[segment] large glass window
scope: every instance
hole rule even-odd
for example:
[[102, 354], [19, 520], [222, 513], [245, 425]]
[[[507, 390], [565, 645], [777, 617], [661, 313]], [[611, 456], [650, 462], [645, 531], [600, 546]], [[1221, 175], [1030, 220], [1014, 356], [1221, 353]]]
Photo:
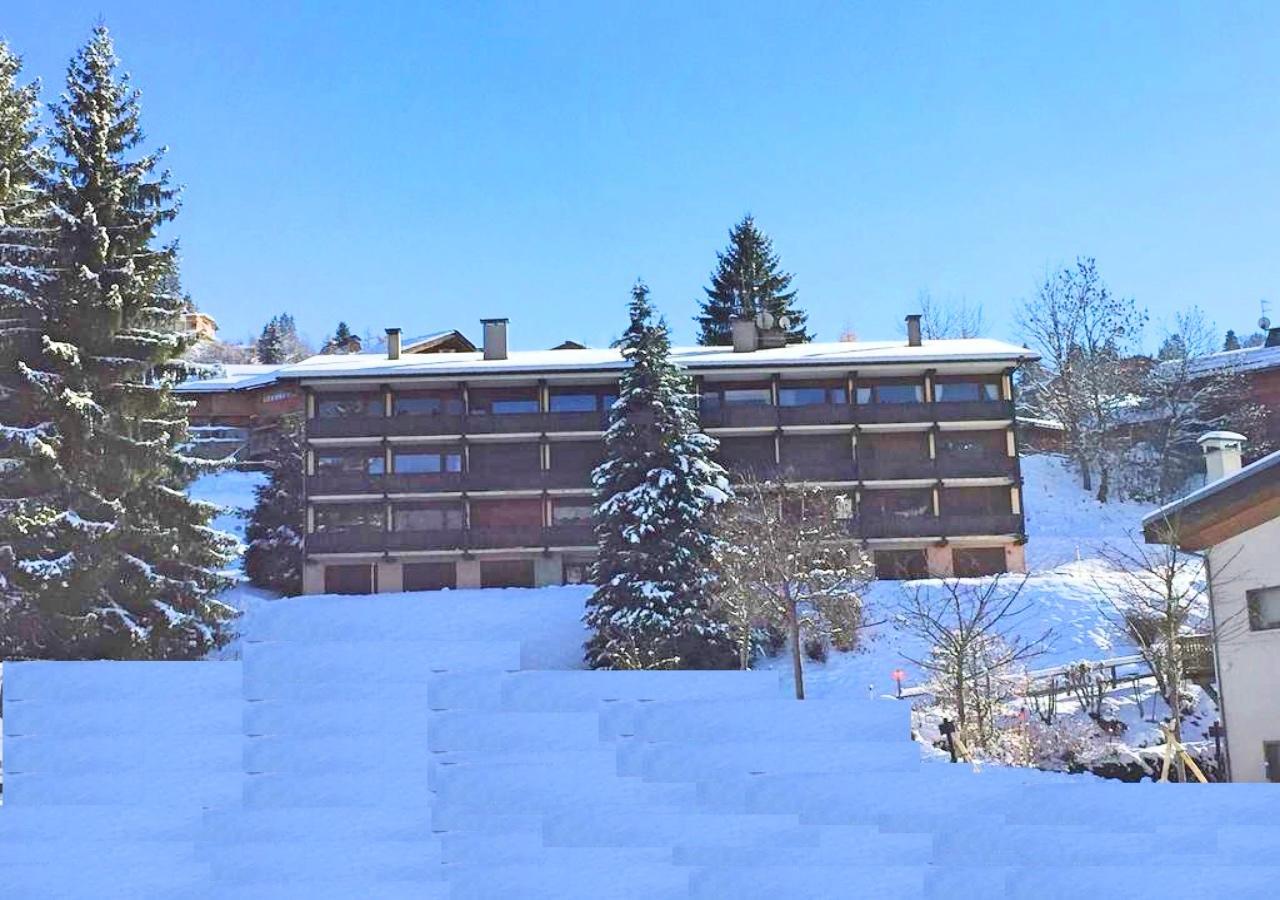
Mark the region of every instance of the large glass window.
[[1280, 628], [1280, 585], [1246, 591], [1246, 596], [1249, 618], [1249, 622], [1251, 630], [1267, 630]]
[[863, 404], [875, 403], [880, 404], [901, 404], [920, 403], [924, 401], [923, 383], [911, 382], [896, 383], [890, 382], [858, 387], [857, 392], [858, 403]]
[[841, 405], [846, 403], [847, 395], [844, 387], [804, 386], [800, 387], [779, 387], [779, 405], [785, 407], [794, 407], [830, 404]]
[[318, 418], [382, 417], [384, 413], [384, 403], [381, 394], [365, 394], [350, 393], [340, 394], [317, 395], [315, 399], [315, 412]]
[[406, 415], [460, 415], [463, 411], [463, 405], [460, 393], [456, 391], [415, 391], [413, 392], [396, 392], [393, 397], [393, 414], [397, 416]]
[[549, 406], [551, 412], [592, 412], [597, 410], [601, 398], [593, 393], [552, 393], [550, 397]]
[[385, 511], [381, 504], [321, 504], [313, 507], [315, 531], [320, 532], [358, 530], [380, 530], [384, 529]]
[[1011, 496], [1008, 487], [949, 487], [943, 489], [942, 502], [942, 510], [945, 515], [1007, 515], [1011, 513]]
[[536, 387], [527, 388], [497, 389], [473, 389], [470, 393], [470, 412], [475, 415], [498, 415], [528, 413], [535, 413], [539, 411], [539, 403]]
[[552, 510], [552, 523], [556, 525], [589, 522], [593, 520], [593, 505], [588, 499], [563, 499], [553, 501]]
[[964, 458], [1001, 457], [1007, 454], [1007, 438], [1004, 432], [979, 432], [940, 432], [937, 438], [939, 455]]
[[997, 381], [989, 380], [968, 380], [964, 381], [940, 381], [935, 384], [935, 392], [937, 400], [949, 402], [960, 401], [994, 401], [1000, 399], [1000, 386]]
[[394, 469], [397, 474], [413, 474], [455, 472], [462, 472], [462, 455], [460, 449], [412, 449], [394, 453]]
[[453, 531], [462, 529], [464, 518], [461, 504], [436, 504], [403, 504], [393, 507], [393, 527], [396, 532], [413, 531]]
[[877, 490], [864, 492], [862, 496], [862, 512], [902, 518], [933, 516], [932, 491], [927, 489], [911, 489], [909, 490]]
[[367, 452], [321, 452], [316, 455], [316, 474], [357, 474], [380, 475], [385, 474], [385, 461], [383, 453], [379, 450]]
[[723, 394], [723, 401], [725, 405], [766, 406], [772, 404], [772, 391], [768, 388], [740, 388], [738, 389], [724, 389]]

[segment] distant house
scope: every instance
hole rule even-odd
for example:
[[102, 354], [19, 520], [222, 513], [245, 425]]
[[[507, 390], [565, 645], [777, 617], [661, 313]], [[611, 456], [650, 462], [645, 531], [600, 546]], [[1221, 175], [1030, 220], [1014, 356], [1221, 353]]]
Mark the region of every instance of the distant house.
[[1280, 446], [1280, 327], [1269, 329], [1265, 343], [1261, 346], [1210, 354], [1194, 360], [1191, 370], [1194, 375], [1204, 377], [1223, 373], [1238, 374], [1247, 381], [1250, 399], [1268, 410], [1270, 414], [1266, 434], [1255, 437], [1265, 439], [1270, 446]]
[[216, 340], [218, 328], [216, 320], [212, 316], [198, 311], [184, 312], [183, 319], [184, 330], [186, 334], [195, 336], [199, 340]]
[[1204, 553], [1209, 580], [1215, 654], [1230, 779], [1239, 782], [1280, 782], [1280, 618], [1280, 451], [1241, 468], [1242, 435], [1215, 431], [1199, 439], [1205, 453], [1209, 482], [1202, 488], [1148, 515], [1143, 521], [1144, 537], [1151, 543], [1175, 542], [1180, 548]]

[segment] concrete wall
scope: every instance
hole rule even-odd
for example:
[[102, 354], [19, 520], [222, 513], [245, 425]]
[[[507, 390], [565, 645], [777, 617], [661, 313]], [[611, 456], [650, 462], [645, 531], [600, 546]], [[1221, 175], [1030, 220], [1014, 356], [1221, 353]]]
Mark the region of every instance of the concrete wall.
[[[1247, 590], [1280, 585], [1280, 519], [1274, 519], [1214, 547], [1208, 553], [1218, 661], [1218, 671], [1232, 780], [1242, 782], [1268, 781], [1264, 763], [1263, 744], [1280, 738], [1280, 629], [1253, 632], [1249, 628], [1246, 599]], [[1280, 780], [1280, 773], [1272, 773], [1272, 777]]]
[[303, 569], [303, 585], [302, 592], [307, 595], [323, 593], [325, 584], [325, 564], [314, 562], [305, 562]]

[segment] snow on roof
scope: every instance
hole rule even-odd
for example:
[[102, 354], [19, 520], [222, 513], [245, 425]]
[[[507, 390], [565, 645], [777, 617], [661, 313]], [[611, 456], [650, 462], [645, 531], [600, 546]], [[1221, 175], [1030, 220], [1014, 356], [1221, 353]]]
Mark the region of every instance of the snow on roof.
[[280, 365], [250, 364], [225, 364], [218, 367], [219, 374], [204, 379], [191, 379], [175, 386], [174, 391], [178, 393], [199, 393], [244, 390], [274, 383], [277, 379], [277, 373], [284, 367]]
[[[915, 348], [901, 341], [840, 342], [796, 344], [736, 354], [731, 347], [686, 346], [672, 348], [673, 361], [686, 368], [699, 369], [784, 366], [834, 366], [854, 368], [873, 364], [934, 364], [944, 362], [1000, 362], [1012, 365], [1037, 358], [1037, 354], [1023, 347], [991, 339], [924, 340], [923, 345]], [[393, 361], [381, 353], [369, 353], [315, 356], [279, 370], [280, 378], [380, 377], [408, 375], [469, 375], [548, 371], [619, 369], [625, 367], [620, 351], [613, 348], [589, 348], [533, 351], [513, 351], [503, 360], [484, 360], [482, 352], [441, 354], [410, 354]]]
[[1188, 371], [1193, 375], [1206, 375], [1219, 372], [1246, 372], [1280, 368], [1280, 346], [1261, 346], [1210, 354], [1188, 361]]
[[[459, 335], [465, 339], [465, 335], [455, 329], [448, 329], [411, 337], [402, 337], [401, 341], [402, 353], [412, 352], [418, 345], [430, 344], [454, 335]], [[364, 350], [369, 353], [385, 353], [387, 348], [385, 335], [371, 341]]]
[[1280, 450], [1249, 464], [1229, 475], [1209, 483], [1179, 499], [1165, 505], [1143, 517], [1144, 527], [1169, 519], [1174, 515], [1230, 487], [1280, 467]]

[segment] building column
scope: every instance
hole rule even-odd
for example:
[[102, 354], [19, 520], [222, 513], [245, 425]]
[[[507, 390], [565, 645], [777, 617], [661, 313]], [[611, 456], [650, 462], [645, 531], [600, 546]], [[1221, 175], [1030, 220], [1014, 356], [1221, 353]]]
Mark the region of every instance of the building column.
[[321, 563], [308, 561], [303, 564], [302, 591], [304, 595], [324, 594], [325, 582], [325, 566]]
[[925, 553], [928, 570], [933, 577], [952, 577], [954, 573], [954, 564], [951, 545], [946, 544], [931, 544], [925, 548]]
[[1005, 554], [1006, 568], [1009, 573], [1024, 573], [1027, 571], [1026, 566], [1025, 545], [1021, 543], [1009, 543], [1004, 546]]
[[534, 583], [535, 587], [558, 586], [563, 583], [563, 560], [561, 554], [542, 554], [534, 558]]
[[456, 561], [456, 587], [460, 589], [481, 587], [480, 560], [473, 558], [469, 559], [463, 558]]
[[397, 561], [380, 560], [376, 563], [377, 567], [377, 593], [398, 593], [403, 591], [403, 564]]

